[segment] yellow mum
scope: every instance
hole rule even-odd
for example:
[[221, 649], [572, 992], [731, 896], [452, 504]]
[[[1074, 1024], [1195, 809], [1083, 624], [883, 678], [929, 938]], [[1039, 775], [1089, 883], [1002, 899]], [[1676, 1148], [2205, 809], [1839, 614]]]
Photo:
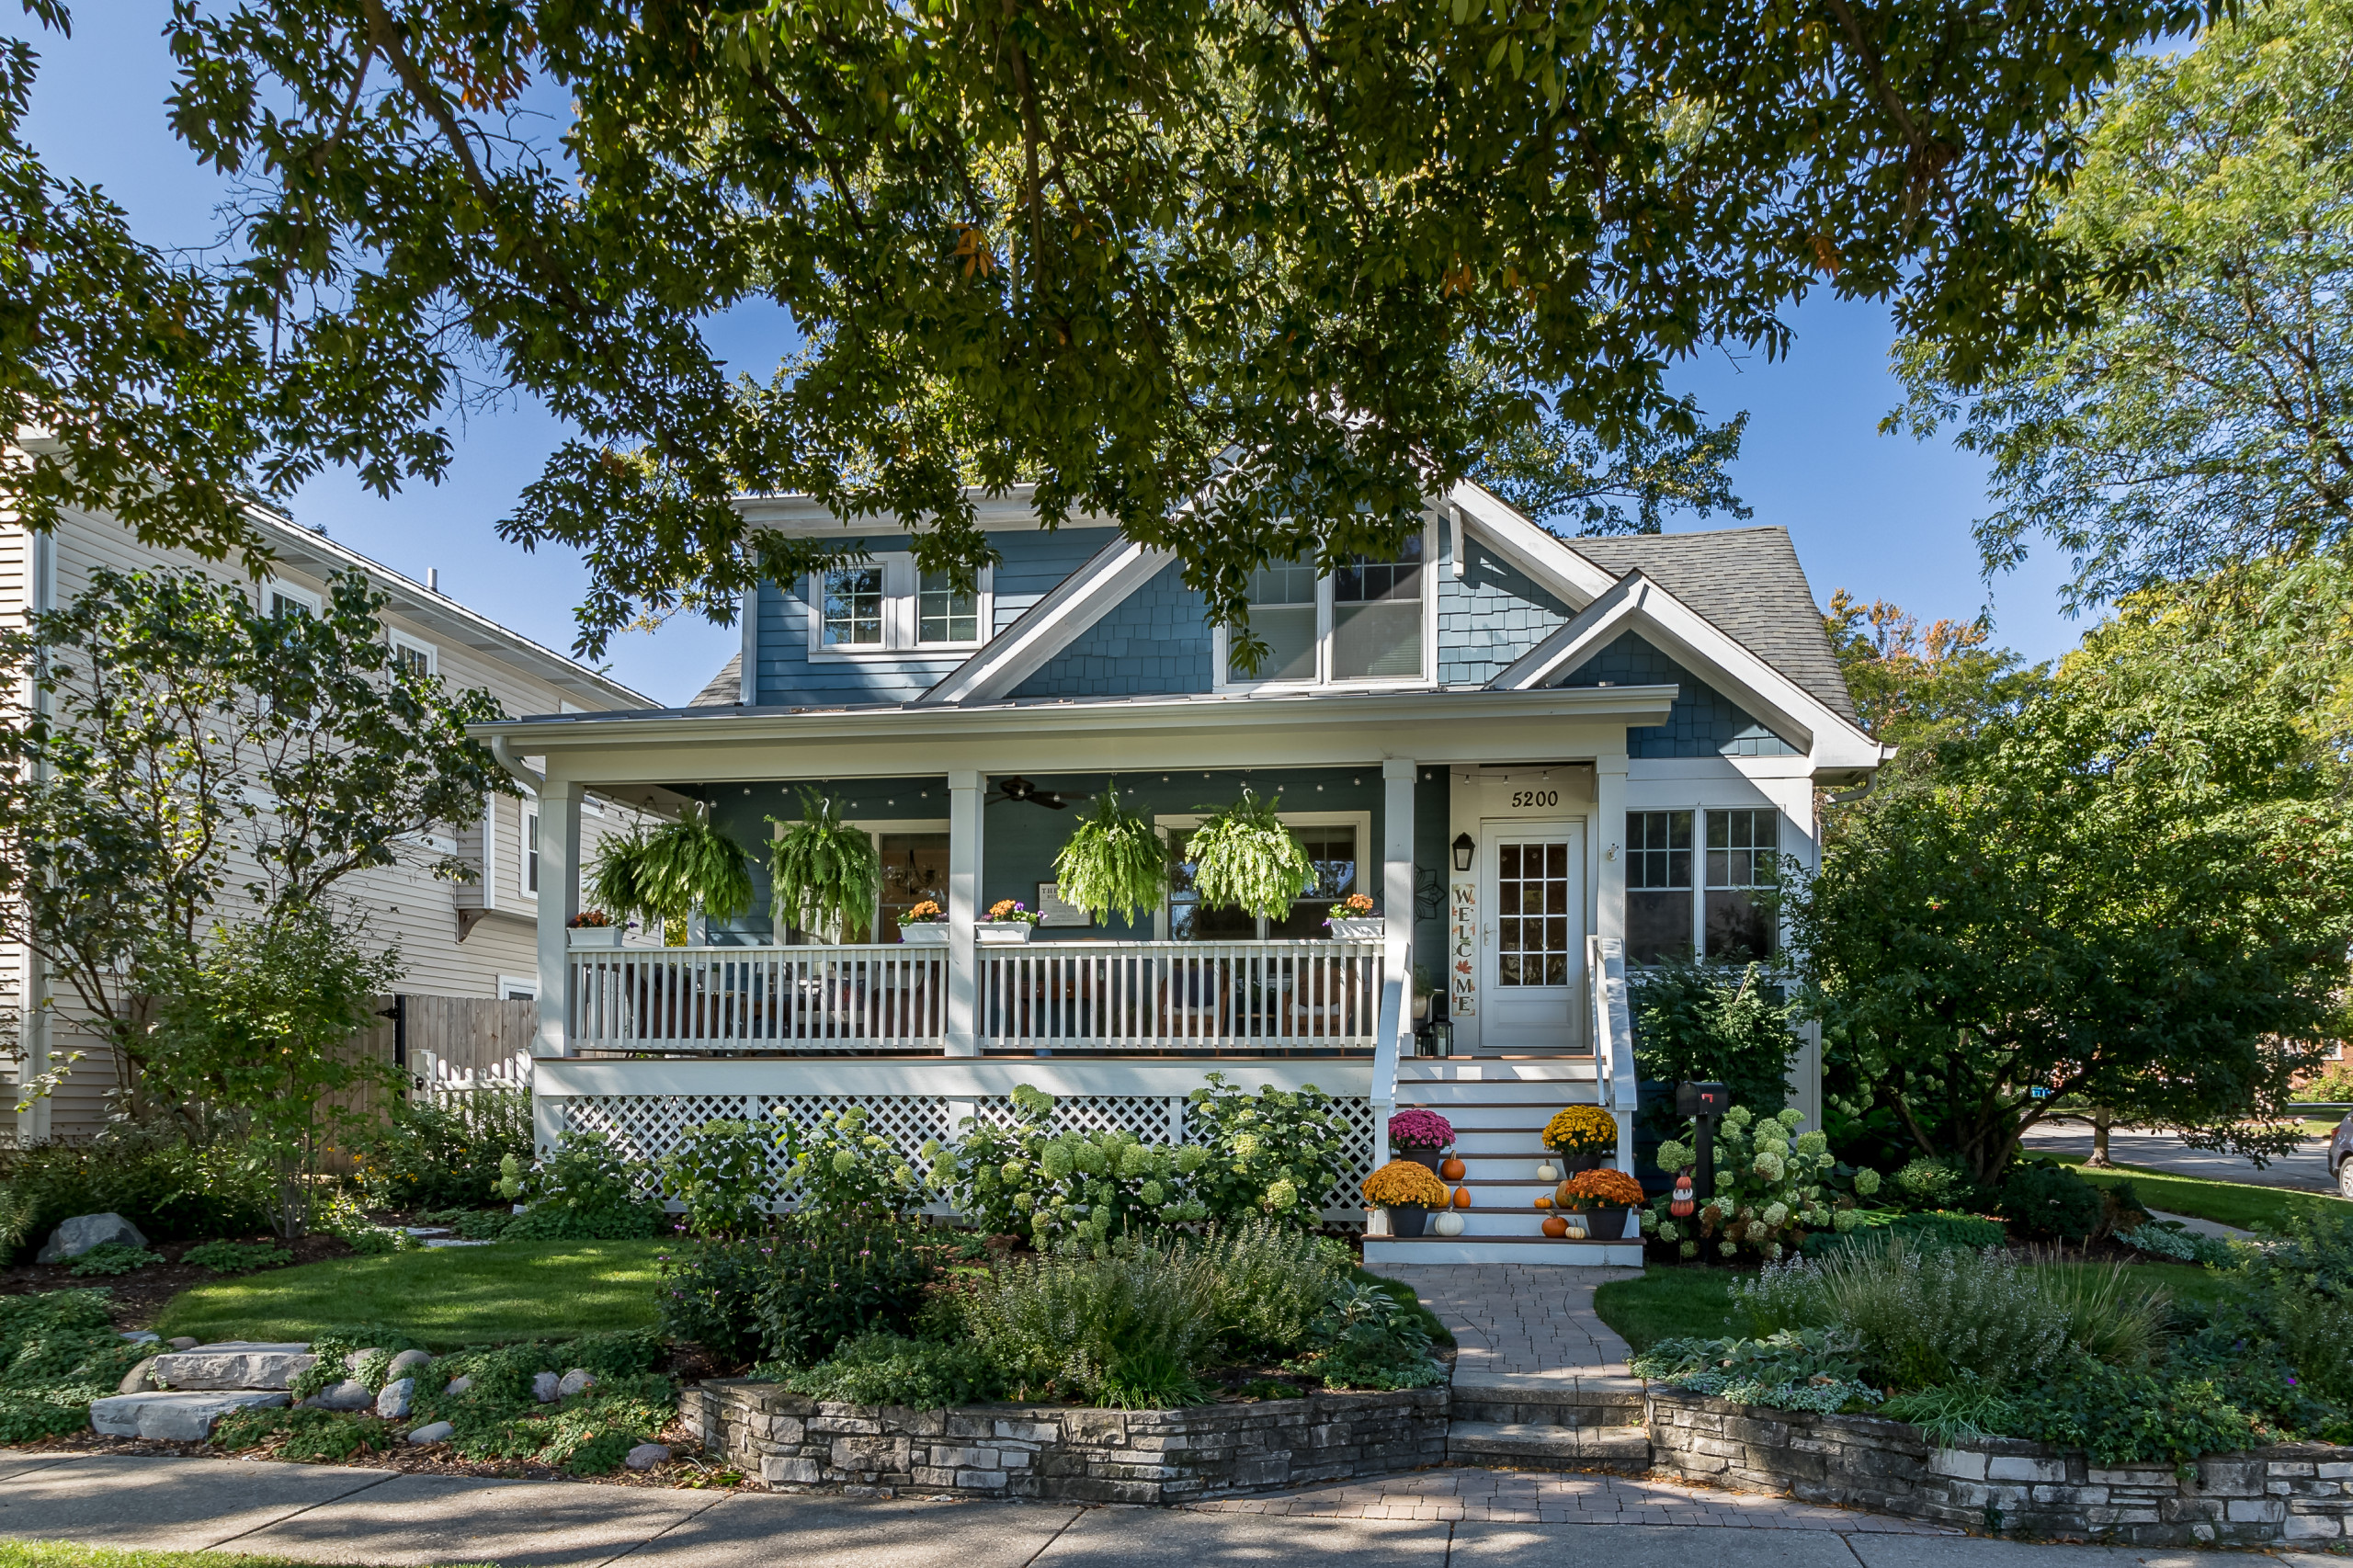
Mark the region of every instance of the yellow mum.
[[1594, 1154], [1615, 1151], [1619, 1138], [1615, 1118], [1597, 1106], [1577, 1104], [1557, 1111], [1545, 1127], [1541, 1139], [1548, 1147], [1563, 1153]]
[[1445, 1206], [1449, 1199], [1444, 1184], [1427, 1166], [1414, 1160], [1394, 1159], [1369, 1176], [1363, 1185], [1364, 1195], [1370, 1203], [1382, 1207], [1420, 1205], [1434, 1208]]

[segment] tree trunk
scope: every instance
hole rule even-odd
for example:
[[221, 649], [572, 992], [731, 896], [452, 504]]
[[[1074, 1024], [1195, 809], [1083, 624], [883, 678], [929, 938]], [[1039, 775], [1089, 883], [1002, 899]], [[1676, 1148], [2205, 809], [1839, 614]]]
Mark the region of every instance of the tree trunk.
[[2113, 1117], [2112, 1109], [2103, 1106], [2092, 1108], [2091, 1116], [2093, 1136], [2092, 1150], [2086, 1163], [2088, 1166], [2109, 1168], [2112, 1164], [2109, 1153], [2109, 1136]]

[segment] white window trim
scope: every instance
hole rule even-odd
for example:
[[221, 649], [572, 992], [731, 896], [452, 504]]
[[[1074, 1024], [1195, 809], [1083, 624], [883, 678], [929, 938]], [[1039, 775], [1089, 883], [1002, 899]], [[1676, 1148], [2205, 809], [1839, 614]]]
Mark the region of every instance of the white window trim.
[[438, 646], [397, 629], [388, 628], [389, 643], [396, 653], [405, 650], [420, 653], [426, 657], [426, 674], [429, 676], [438, 676]]
[[822, 574], [812, 574], [803, 579], [801, 600], [805, 613], [808, 658], [813, 662], [856, 662], [927, 653], [970, 653], [987, 643], [994, 631], [993, 566], [981, 566], [976, 576], [976, 638], [965, 642], [918, 642], [920, 574], [910, 551], [878, 555], [870, 563], [882, 571], [882, 642], [871, 645], [828, 645], [824, 643]]
[[314, 617], [323, 614], [324, 597], [319, 592], [304, 588], [285, 580], [271, 576], [264, 578], [261, 585], [260, 603], [265, 614], [270, 613], [272, 597], [282, 597], [301, 605]]
[[1421, 675], [1409, 678], [1378, 677], [1334, 678], [1331, 673], [1335, 603], [1332, 574], [1328, 571], [1318, 574], [1316, 591], [1316, 676], [1311, 680], [1264, 680], [1234, 677], [1231, 669], [1229, 630], [1222, 625], [1212, 629], [1212, 690], [1217, 692], [1249, 693], [1290, 693], [1324, 689], [1358, 690], [1405, 690], [1431, 688], [1437, 685], [1438, 590], [1439, 576], [1436, 519], [1425, 515], [1423, 535]]
[[526, 898], [537, 899], [536, 875], [539, 857], [537, 840], [540, 814], [536, 802], [526, 801], [521, 808], [518, 838], [518, 892]]
[[[1706, 870], [1706, 816], [1711, 812], [1767, 811], [1777, 818], [1776, 865], [1790, 853], [1791, 818], [1777, 802], [1750, 800], [1735, 802], [1677, 801], [1661, 802], [1627, 803], [1626, 814], [1686, 812], [1693, 815], [1691, 883], [1688, 890], [1624, 889], [1625, 893], [1656, 891], [1688, 891], [1692, 899], [1691, 955], [1705, 960], [1706, 894], [1711, 891], [1739, 891], [1709, 886]], [[1777, 952], [1786, 950], [1789, 933], [1785, 921], [1777, 930]], [[1622, 821], [1616, 825], [1622, 835], [1625, 825]]]
[[496, 977], [498, 1000], [536, 1000], [540, 987], [536, 976], [529, 977], [500, 974]]
[[[1372, 891], [1380, 878], [1370, 872], [1381, 863], [1370, 858], [1373, 852], [1370, 829], [1372, 814], [1370, 811], [1309, 812], [1278, 812], [1278, 820], [1288, 827], [1353, 826], [1356, 831], [1358, 856], [1357, 891], [1379, 898]], [[1174, 832], [1196, 828], [1206, 819], [1207, 812], [1154, 814], [1154, 823], [1166, 843]], [[1171, 890], [1165, 890], [1156, 915], [1156, 937], [1173, 940], [1173, 917]], [[1262, 916], [1256, 922], [1261, 934], [1267, 927], [1267, 919]]]

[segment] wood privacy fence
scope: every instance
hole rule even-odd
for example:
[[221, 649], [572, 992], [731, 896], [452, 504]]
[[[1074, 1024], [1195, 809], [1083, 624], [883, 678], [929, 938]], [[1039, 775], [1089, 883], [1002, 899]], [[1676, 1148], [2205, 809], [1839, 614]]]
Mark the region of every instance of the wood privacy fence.
[[[368, 1125], [381, 1121], [416, 1083], [416, 1075], [428, 1068], [440, 1086], [528, 1086], [528, 1077], [514, 1061], [519, 1055], [527, 1060], [537, 1031], [537, 1005], [534, 1001], [412, 995], [378, 998], [379, 1025], [355, 1038], [348, 1048], [355, 1059], [406, 1066], [408, 1085], [371, 1080], [324, 1099], [323, 1108], [353, 1111]], [[348, 1169], [349, 1156], [338, 1148], [327, 1163], [332, 1170]]]

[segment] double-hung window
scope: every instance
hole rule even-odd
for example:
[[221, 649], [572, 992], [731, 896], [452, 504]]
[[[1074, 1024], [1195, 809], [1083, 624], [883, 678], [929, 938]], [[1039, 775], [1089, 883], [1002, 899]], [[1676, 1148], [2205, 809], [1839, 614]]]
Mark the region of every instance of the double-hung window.
[[1267, 650], [1256, 669], [1244, 668], [1234, 642], [1223, 629], [1217, 632], [1219, 687], [1279, 687], [1364, 683], [1413, 684], [1428, 678], [1433, 655], [1430, 644], [1435, 576], [1427, 568], [1427, 539], [1418, 534], [1405, 540], [1394, 562], [1355, 557], [1324, 574], [1305, 561], [1274, 562], [1252, 574], [1247, 588], [1249, 629]]
[[865, 564], [832, 568], [813, 576], [808, 585], [812, 654], [820, 657], [855, 657], [882, 653], [972, 649], [985, 641], [992, 615], [989, 569], [982, 568], [967, 588], [958, 589], [950, 573], [917, 572], [911, 555], [897, 552]]
[[[1630, 962], [1645, 964], [1698, 952], [1710, 959], [1736, 962], [1769, 957], [1777, 948], [1777, 930], [1767, 892], [1777, 884], [1779, 813], [1772, 808], [1730, 810], [1631, 812], [1627, 817], [1627, 952]], [[1704, 845], [1694, 845], [1695, 829], [1704, 835]]]
[[1315, 881], [1306, 892], [1281, 913], [1257, 916], [1244, 910], [1203, 905], [1194, 880], [1197, 867], [1188, 851], [1194, 819], [1164, 819], [1172, 850], [1172, 870], [1166, 909], [1168, 938], [1176, 940], [1218, 941], [1265, 939], [1313, 939], [1329, 936], [1324, 925], [1330, 905], [1361, 890], [1360, 846], [1370, 838], [1370, 816], [1362, 813], [1314, 813], [1297, 820], [1286, 813], [1284, 820], [1315, 869]]

